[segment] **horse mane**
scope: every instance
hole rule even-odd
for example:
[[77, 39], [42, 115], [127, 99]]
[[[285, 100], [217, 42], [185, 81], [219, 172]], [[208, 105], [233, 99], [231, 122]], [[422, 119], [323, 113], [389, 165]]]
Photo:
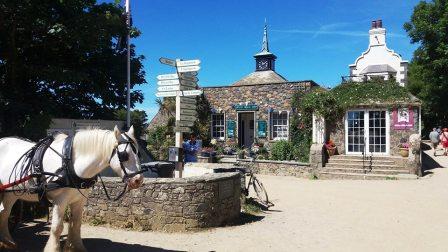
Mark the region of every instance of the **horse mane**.
[[109, 159], [114, 147], [117, 145], [117, 141], [113, 131], [97, 129], [96, 127], [92, 129], [87, 129], [78, 131], [75, 135], [73, 141], [73, 148], [75, 156], [82, 155], [92, 155], [92, 153], [96, 153], [100, 155], [102, 160]]

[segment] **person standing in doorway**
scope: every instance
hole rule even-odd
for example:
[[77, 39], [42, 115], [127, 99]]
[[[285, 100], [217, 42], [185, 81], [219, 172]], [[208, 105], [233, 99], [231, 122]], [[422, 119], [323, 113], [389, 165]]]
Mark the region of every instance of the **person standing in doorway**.
[[429, 133], [429, 138], [431, 142], [431, 144], [434, 150], [434, 156], [436, 156], [436, 151], [440, 141], [440, 136], [436, 128], [433, 128], [433, 131]]
[[448, 152], [448, 128], [444, 128], [442, 131], [441, 136], [440, 134], [440, 139], [442, 143], [442, 145], [444, 149], [444, 155], [446, 156]]
[[197, 153], [199, 149], [199, 144], [197, 140], [196, 139], [196, 135], [193, 133], [190, 134], [190, 139], [187, 141], [183, 143], [183, 147], [185, 156], [185, 162], [197, 162]]

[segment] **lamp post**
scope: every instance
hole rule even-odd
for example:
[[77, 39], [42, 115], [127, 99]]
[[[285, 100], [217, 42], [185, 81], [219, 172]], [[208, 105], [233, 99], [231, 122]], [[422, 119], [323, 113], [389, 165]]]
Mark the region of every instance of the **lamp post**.
[[131, 26], [130, 17], [130, 0], [126, 0], [126, 15], [127, 21], [126, 19], [127, 27], [127, 77], [127, 91], [126, 95], [127, 107], [126, 124], [128, 129], [129, 129], [131, 125], [130, 124], [130, 30]]

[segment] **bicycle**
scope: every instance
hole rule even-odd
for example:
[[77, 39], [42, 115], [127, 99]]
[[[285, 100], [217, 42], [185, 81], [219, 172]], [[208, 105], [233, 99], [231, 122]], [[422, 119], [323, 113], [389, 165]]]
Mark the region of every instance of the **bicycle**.
[[267, 192], [264, 186], [263, 185], [254, 174], [252, 170], [253, 169], [247, 168], [249, 169], [245, 169], [245, 174], [243, 174], [247, 177], [249, 177], [249, 182], [248, 180], [247, 186], [245, 186], [244, 192], [243, 192], [246, 197], [249, 196], [249, 190], [251, 186], [252, 186], [258, 199], [259, 203], [266, 207], [267, 208], [274, 206], [275, 205], [271, 202], [269, 200]]

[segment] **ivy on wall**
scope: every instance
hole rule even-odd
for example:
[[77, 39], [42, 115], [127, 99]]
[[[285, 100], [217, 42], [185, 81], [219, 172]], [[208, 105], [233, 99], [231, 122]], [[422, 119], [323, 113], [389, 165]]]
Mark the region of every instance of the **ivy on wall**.
[[398, 85], [395, 80], [373, 80], [366, 82], [350, 82], [344, 83], [330, 90], [319, 88], [310, 93], [296, 92], [292, 99], [292, 106], [294, 109], [291, 120], [291, 141], [298, 153], [294, 158], [304, 161], [308, 159], [309, 150], [312, 140], [312, 114], [315, 113], [325, 118], [328, 123], [338, 123], [343, 117], [346, 110], [361, 105], [387, 105], [391, 107], [403, 104], [415, 103], [419, 101], [409, 93], [407, 89]]

